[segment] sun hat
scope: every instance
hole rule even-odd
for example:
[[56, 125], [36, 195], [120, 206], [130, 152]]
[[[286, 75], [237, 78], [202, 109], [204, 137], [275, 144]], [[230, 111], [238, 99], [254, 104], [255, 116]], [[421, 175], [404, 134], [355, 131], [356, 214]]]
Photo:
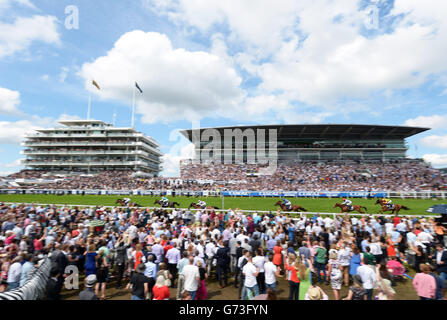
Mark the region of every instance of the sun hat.
[[318, 288], [314, 287], [309, 289], [308, 294], [310, 300], [321, 300], [322, 297], [321, 292]]
[[89, 275], [86, 279], [86, 284], [85, 286], [89, 288], [93, 287], [97, 281], [97, 278], [95, 274], [93, 274]]

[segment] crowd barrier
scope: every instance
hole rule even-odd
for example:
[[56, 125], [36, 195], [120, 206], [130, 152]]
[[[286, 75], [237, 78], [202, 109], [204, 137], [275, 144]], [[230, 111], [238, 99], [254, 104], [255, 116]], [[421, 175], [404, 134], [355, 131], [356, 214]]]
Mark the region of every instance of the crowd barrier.
[[[28, 203], [24, 203], [4, 202], [5, 204], [10, 205], [17, 205], [21, 204], [26, 205], [30, 205], [46, 207], [52, 207], [67, 208], [71, 209], [77, 207], [75, 208], [81, 209], [88, 208], [92, 210], [99, 207], [109, 209], [115, 208], [116, 209], [140, 209], [142, 210], [147, 209], [151, 210], [158, 209], [162, 209], [159, 207], [135, 207], [111, 206], [84, 205], [76, 204], [56, 204]], [[342, 213], [308, 212], [295, 212], [281, 211], [282, 214], [292, 215], [301, 217], [311, 215], [313, 216], [318, 214], [322, 216], [333, 216], [334, 218], [337, 216], [383, 216], [390, 217], [394, 216], [390, 214], [364, 213], [365, 214], [357, 213]], [[247, 214], [251, 214], [255, 213], [262, 214], [266, 213], [266, 214], [278, 212], [274, 210], [267, 211], [263, 210], [247, 210], [235, 209], [234, 211], [242, 212]], [[429, 215], [430, 217], [437, 218], [442, 217], [439, 215], [433, 215], [426, 213], [424, 214], [415, 215], [409, 214], [402, 214], [399, 216], [412, 217], [425, 217]], [[204, 209], [184, 208], [175, 208], [175, 210], [182, 211], [200, 211]], [[218, 212], [228, 212], [230, 209], [213, 209], [213, 211]], [[169, 210], [173, 210], [173, 208], [163, 208]]]
[[23, 286], [10, 291], [0, 293], [0, 300], [38, 300], [42, 299], [50, 273], [52, 265], [50, 258], [44, 258], [43, 262], [41, 263], [39, 267], [31, 271], [28, 277], [28, 279]]
[[214, 191], [204, 190], [200, 191], [186, 190], [101, 190], [97, 189], [93, 190], [48, 189], [0, 189], [0, 194], [38, 194], [61, 195], [104, 195], [127, 196], [185, 196], [208, 197], [283, 197], [299, 198], [301, 197], [312, 198], [402, 198], [427, 199], [432, 198], [447, 199], [447, 191], [319, 191], [315, 192], [309, 191]]

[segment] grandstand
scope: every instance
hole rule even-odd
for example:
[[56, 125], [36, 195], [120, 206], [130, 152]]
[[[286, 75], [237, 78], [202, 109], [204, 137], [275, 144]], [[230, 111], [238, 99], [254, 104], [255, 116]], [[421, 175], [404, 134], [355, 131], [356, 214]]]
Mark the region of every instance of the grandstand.
[[[63, 129], [41, 131], [37, 136], [29, 136], [26, 149], [28, 169], [4, 178], [8, 189], [55, 190], [142, 190], [153, 191], [170, 190], [194, 192], [223, 190], [244, 191], [273, 191], [334, 192], [339, 191], [362, 192], [376, 191], [397, 192], [447, 191], [447, 174], [432, 167], [420, 159], [409, 159], [406, 154], [407, 148], [405, 138], [429, 130], [425, 128], [366, 125], [273, 125], [271, 126], [210, 128], [223, 136], [226, 130], [239, 130], [239, 137], [246, 135], [248, 129], [255, 131], [259, 129], [277, 130], [277, 153], [273, 160], [278, 159], [274, 174], [264, 176], [260, 169], [269, 165], [250, 162], [246, 156], [247, 144], [244, 140], [237, 142], [233, 140], [232, 148], [220, 148], [218, 155], [232, 155], [230, 163], [225, 163], [221, 157], [212, 162], [201, 162], [188, 159], [180, 162], [180, 177], [164, 178], [155, 176], [158, 171], [152, 171], [155, 175], [135, 178], [134, 153], [157, 150], [155, 144], [137, 149], [130, 148], [137, 142], [129, 139], [141, 138], [140, 145], [148, 142], [129, 128], [126, 132], [114, 131], [104, 134], [99, 129], [88, 138], [95, 140], [82, 145], [76, 137], [80, 132], [69, 133]], [[242, 147], [244, 154], [243, 161], [236, 163], [233, 150]], [[89, 126], [112, 129], [110, 125], [93, 121]], [[71, 130], [88, 124], [75, 121], [68, 123]], [[182, 130], [183, 134], [192, 142], [193, 130]], [[195, 152], [200, 155], [208, 141], [202, 141]], [[61, 174], [62, 170], [79, 171], [84, 174]], [[95, 157], [106, 157], [107, 161], [95, 164]], [[265, 149], [271, 145], [270, 136], [266, 136]], [[110, 141], [116, 134], [124, 136], [118, 141]], [[151, 171], [143, 166], [137, 167], [139, 171]], [[194, 131], [202, 135], [205, 129]], [[82, 142], [86, 138], [81, 129]], [[158, 152], [151, 157], [158, 159]], [[116, 160], [108, 157], [122, 157]], [[70, 146], [74, 140], [76, 146]], [[54, 140], [47, 140], [49, 135]]]
[[[181, 179], [212, 179], [232, 190], [248, 190], [265, 191], [269, 190], [336, 191], [344, 190], [357, 191], [379, 190], [386, 191], [396, 190], [407, 191], [436, 190], [446, 189], [447, 177], [444, 173], [431, 167], [421, 160], [408, 158], [406, 153], [408, 149], [405, 139], [430, 129], [415, 127], [347, 124], [321, 124], [317, 125], [269, 125], [205, 128], [181, 131], [184, 136], [196, 145], [195, 158], [181, 161], [180, 172]], [[274, 157], [277, 162], [277, 168], [273, 175], [262, 176], [261, 168], [268, 165], [254, 162], [246, 153], [254, 146], [247, 143], [247, 138], [263, 129], [266, 133], [273, 129], [276, 133], [277, 153]], [[221, 140], [210, 149], [210, 139], [202, 137], [205, 131], [217, 133]], [[255, 147], [268, 149], [272, 141], [267, 137], [259, 144], [257, 140]], [[237, 158], [236, 151], [244, 157]], [[207, 161], [202, 161], [205, 153]], [[229, 135], [232, 143], [228, 144]], [[214, 153], [211, 157], [208, 153]]]
[[23, 165], [32, 171], [50, 174], [95, 174], [106, 171], [131, 171], [138, 175], [157, 176], [161, 170], [160, 152], [158, 143], [152, 138], [130, 128], [117, 128], [112, 125], [96, 120], [68, 120], [59, 122], [63, 127], [37, 130], [37, 133], [27, 135], [23, 144], [25, 149], [22, 153], [26, 155]]
[[[225, 156], [231, 155], [231, 163], [237, 163], [235, 153], [242, 147], [243, 154], [242, 163], [251, 162], [246, 152], [250, 150], [247, 144], [247, 137], [253, 135], [257, 137], [259, 130], [264, 130], [268, 137], [271, 130], [275, 130], [277, 138], [278, 161], [285, 161], [290, 160], [302, 162], [315, 161], [321, 162], [332, 161], [380, 161], [384, 162], [396, 160], [402, 161], [406, 159], [406, 152], [408, 148], [405, 139], [430, 129], [426, 128], [397, 126], [342, 124], [319, 124], [317, 125], [269, 125], [204, 128], [192, 130], [181, 130], [182, 134], [196, 146], [195, 159], [200, 160], [209, 146], [210, 140], [202, 137], [205, 131], [218, 132], [221, 139], [218, 143], [221, 147], [213, 150], [214, 156], [210, 156], [216, 161], [224, 162]], [[226, 145], [224, 138], [233, 135], [238, 137], [232, 139], [232, 145]], [[265, 138], [265, 144], [260, 146], [269, 149], [269, 138]], [[259, 148], [259, 141], [256, 141], [255, 148]], [[195, 140], [195, 136], [202, 138]]]

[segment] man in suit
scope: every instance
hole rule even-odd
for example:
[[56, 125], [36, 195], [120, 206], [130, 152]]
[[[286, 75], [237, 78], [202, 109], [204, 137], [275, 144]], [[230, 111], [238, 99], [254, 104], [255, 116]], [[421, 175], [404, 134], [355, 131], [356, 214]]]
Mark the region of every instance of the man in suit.
[[60, 295], [61, 287], [59, 284], [58, 277], [60, 274], [59, 270], [57, 267], [53, 267], [50, 272], [50, 278], [47, 283], [46, 288], [46, 299], [49, 300], [60, 300]]
[[436, 263], [436, 269], [439, 274], [440, 274], [440, 278], [445, 282], [447, 279], [447, 251], [445, 250], [444, 249], [442, 244], [437, 244], [436, 247], [436, 253], [435, 257]]
[[230, 250], [228, 246], [228, 242], [226, 241], [224, 242], [220, 241], [219, 243], [219, 247], [216, 253], [216, 257], [217, 261], [216, 268], [217, 277], [219, 282], [219, 286], [218, 284], [219, 289], [222, 289], [222, 278], [224, 278], [224, 282], [225, 286], [228, 286], [228, 269], [230, 261]]

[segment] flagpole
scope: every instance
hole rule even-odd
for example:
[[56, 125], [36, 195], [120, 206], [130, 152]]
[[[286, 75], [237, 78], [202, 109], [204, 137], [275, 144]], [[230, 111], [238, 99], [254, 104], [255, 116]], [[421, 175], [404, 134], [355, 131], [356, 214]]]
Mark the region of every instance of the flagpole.
[[132, 121], [131, 119], [132, 124], [132, 128], [134, 128], [134, 126], [135, 118], [134, 120], [135, 114], [135, 107], [136, 91], [136, 85], [134, 85], [133, 88], [133, 94], [132, 111]]
[[89, 96], [88, 105], [87, 120], [90, 120], [91, 106], [91, 93], [89, 90]]

